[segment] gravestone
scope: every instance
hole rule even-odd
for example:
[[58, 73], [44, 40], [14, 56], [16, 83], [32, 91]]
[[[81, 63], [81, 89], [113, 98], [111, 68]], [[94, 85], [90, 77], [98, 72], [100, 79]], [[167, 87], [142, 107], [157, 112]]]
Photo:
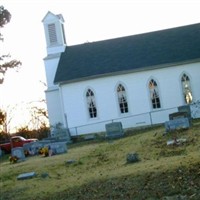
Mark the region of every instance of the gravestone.
[[0, 157], [4, 156], [3, 155], [3, 153], [0, 147]]
[[90, 134], [88, 134], [84, 136], [84, 140], [91, 140], [95, 139], [95, 136]]
[[29, 143], [25, 143], [23, 146], [24, 151], [25, 151], [29, 152], [31, 149], [31, 145], [33, 144]]
[[50, 149], [51, 149], [53, 154], [60, 154], [68, 152], [67, 151], [67, 146], [66, 142], [57, 142], [55, 143], [51, 143], [47, 145], [49, 147], [50, 145]]
[[72, 164], [76, 162], [76, 160], [72, 159], [70, 160], [68, 160], [64, 163], [67, 165]]
[[176, 112], [169, 114], [169, 120], [172, 120], [180, 118], [187, 118], [188, 116], [187, 112], [186, 112], [178, 111], [180, 112]]
[[18, 175], [17, 180], [23, 180], [32, 178], [36, 176], [36, 173], [34, 172], [28, 172], [30, 173], [25, 173]]
[[127, 154], [127, 159], [126, 157], [127, 163], [132, 163], [140, 161], [139, 160], [139, 158], [138, 154], [134, 152], [135, 153], [131, 153]]
[[192, 124], [192, 117], [190, 105], [185, 105], [183, 106], [179, 106], [178, 109], [179, 112], [185, 112], [186, 114], [186, 116], [189, 120], [191, 126]]
[[44, 172], [41, 174], [41, 178], [45, 178], [49, 177], [49, 174], [46, 172]]
[[182, 105], [184, 106], [179, 106], [178, 109], [179, 112], [186, 112], [187, 114], [187, 116], [190, 120], [191, 118], [191, 110], [190, 105]]
[[122, 123], [120, 122], [113, 122], [105, 125], [106, 129], [106, 138], [110, 139], [114, 138], [118, 138], [123, 136], [124, 134], [123, 128], [122, 127]]
[[54, 126], [51, 131], [51, 139], [52, 139], [56, 142], [63, 141], [67, 141], [67, 143], [71, 143], [71, 138], [69, 129], [65, 128], [63, 128], [62, 124], [57, 124], [55, 128]]
[[165, 126], [166, 132], [167, 132], [179, 129], [186, 129], [190, 127], [189, 119], [187, 118], [178, 118], [176, 119], [167, 121], [166, 123], [165, 121]]
[[176, 139], [170, 140], [167, 141], [167, 145], [179, 145], [184, 143], [188, 141], [187, 140], [182, 138], [178, 139], [174, 138]]
[[12, 148], [11, 154], [12, 156], [16, 156], [19, 160], [20, 161], [25, 160], [25, 156], [23, 147], [15, 147], [17, 148]]
[[24, 151], [32, 152], [31, 153], [31, 155], [37, 155], [39, 153], [39, 149], [43, 148], [44, 146], [44, 144], [39, 141], [35, 142], [33, 142], [25, 144], [23, 146]]

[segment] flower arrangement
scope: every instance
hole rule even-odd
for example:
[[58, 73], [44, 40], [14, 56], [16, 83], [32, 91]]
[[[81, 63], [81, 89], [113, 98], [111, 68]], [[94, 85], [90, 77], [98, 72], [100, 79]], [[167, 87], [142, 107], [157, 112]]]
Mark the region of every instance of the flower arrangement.
[[20, 159], [16, 156], [11, 156], [10, 155], [9, 160], [11, 164], [18, 163], [16, 162]]
[[41, 154], [45, 156], [46, 158], [49, 154], [49, 150], [48, 147], [44, 147], [39, 150], [39, 154]]

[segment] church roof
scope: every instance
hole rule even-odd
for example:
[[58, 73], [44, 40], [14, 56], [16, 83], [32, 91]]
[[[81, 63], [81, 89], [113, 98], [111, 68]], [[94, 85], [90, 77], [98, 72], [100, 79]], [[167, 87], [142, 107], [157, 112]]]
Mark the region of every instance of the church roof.
[[149, 70], [159, 68], [172, 66], [184, 63], [194, 62], [200, 58], [200, 24], [194, 24], [190, 25], [141, 34], [94, 42], [87, 43], [71, 46], [67, 46], [65, 50], [61, 55], [54, 82], [56, 83], [71, 82], [100, 77], [144, 70]]

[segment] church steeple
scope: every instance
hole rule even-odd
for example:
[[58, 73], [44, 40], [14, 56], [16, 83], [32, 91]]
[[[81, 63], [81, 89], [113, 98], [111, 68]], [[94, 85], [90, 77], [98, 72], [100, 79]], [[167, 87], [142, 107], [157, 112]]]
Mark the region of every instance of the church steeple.
[[56, 15], [50, 12], [48, 12], [42, 21], [44, 26], [45, 35], [47, 48], [47, 53], [48, 55], [51, 54], [59, 53], [64, 51], [66, 44], [65, 34], [64, 29], [64, 20], [62, 14]]

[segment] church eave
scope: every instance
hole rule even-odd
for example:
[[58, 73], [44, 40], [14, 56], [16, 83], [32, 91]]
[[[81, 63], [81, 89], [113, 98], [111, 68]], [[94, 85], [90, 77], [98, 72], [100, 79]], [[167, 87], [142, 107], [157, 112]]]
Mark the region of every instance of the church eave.
[[98, 74], [89, 76], [82, 77], [74, 79], [58, 81], [54, 81], [54, 84], [58, 84], [61, 85], [73, 83], [78, 82], [89, 80], [100, 78], [113, 76], [122, 75], [133, 73], [137, 73], [138, 72], [154, 70], [159, 69], [171, 67], [173, 67], [186, 64], [190, 64], [198, 62], [200, 62], [200, 58], [195, 59], [189, 60], [174, 63], [170, 63], [158, 65], [152, 66], [148, 66], [135, 69], [127, 70], [123, 70], [115, 72], [106, 73], [102, 74]]

